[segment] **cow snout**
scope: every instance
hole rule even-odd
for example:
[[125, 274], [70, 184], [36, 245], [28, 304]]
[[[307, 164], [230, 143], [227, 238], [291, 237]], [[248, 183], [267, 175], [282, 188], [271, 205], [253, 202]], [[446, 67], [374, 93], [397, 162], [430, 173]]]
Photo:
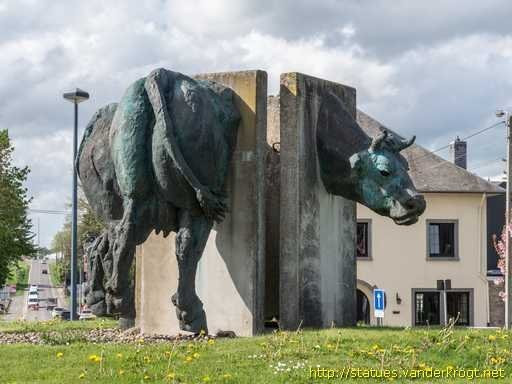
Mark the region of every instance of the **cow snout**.
[[426, 207], [426, 203], [424, 197], [421, 195], [415, 195], [407, 200], [404, 204], [405, 207], [408, 211], [418, 213], [416, 214], [421, 215], [424, 211]]

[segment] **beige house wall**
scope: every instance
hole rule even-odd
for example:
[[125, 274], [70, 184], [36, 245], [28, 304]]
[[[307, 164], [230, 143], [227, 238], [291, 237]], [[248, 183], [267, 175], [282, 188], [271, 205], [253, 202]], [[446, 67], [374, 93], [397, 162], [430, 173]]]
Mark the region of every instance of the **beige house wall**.
[[[486, 275], [486, 207], [484, 194], [456, 193], [429, 193], [425, 195], [427, 203], [427, 209], [418, 222], [411, 226], [397, 226], [389, 218], [383, 217], [358, 204], [357, 209], [357, 219], [371, 219], [371, 260], [358, 260], [357, 265], [358, 286], [368, 297], [372, 301], [371, 291], [373, 287], [386, 289], [388, 301], [384, 319], [384, 325], [393, 326], [411, 326], [413, 321], [413, 298], [412, 289], [428, 288], [435, 289], [437, 280], [451, 279], [453, 289], [473, 288], [473, 298], [474, 326], [486, 326], [488, 322], [488, 287]], [[438, 260], [427, 260], [427, 221], [432, 219], [458, 220], [458, 249], [459, 259], [450, 261]], [[402, 301], [398, 305], [396, 298], [397, 292]], [[372, 308], [370, 321], [375, 322]]]

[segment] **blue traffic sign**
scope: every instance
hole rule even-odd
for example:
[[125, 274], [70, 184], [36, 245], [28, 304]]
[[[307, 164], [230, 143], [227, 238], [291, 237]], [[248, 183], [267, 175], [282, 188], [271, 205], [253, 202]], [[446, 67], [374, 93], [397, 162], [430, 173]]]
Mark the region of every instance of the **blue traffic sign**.
[[386, 305], [385, 300], [385, 291], [382, 289], [374, 289], [373, 294], [374, 292], [374, 309], [378, 311], [382, 311], [384, 310]]

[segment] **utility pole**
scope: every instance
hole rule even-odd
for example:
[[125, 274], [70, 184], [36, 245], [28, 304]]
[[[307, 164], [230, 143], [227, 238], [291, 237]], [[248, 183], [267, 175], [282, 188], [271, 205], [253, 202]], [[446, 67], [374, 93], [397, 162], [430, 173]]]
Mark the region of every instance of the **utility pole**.
[[511, 129], [512, 125], [512, 116], [508, 111], [505, 115], [507, 131], [507, 171], [506, 194], [506, 242], [505, 281], [505, 291], [506, 295], [505, 310], [505, 325], [506, 329], [511, 329], [512, 323], [512, 278], [511, 267], [512, 265], [511, 238], [509, 229], [511, 221], [511, 186], [512, 164], [511, 160], [512, 150]]
[[508, 111], [496, 110], [496, 117], [504, 117], [507, 130], [507, 170], [506, 193], [505, 231], [505, 274], [504, 278], [505, 282], [505, 329], [512, 329], [512, 275], [511, 271], [512, 261], [512, 243], [509, 229], [511, 222], [511, 186], [512, 164], [511, 160], [512, 152], [512, 137], [511, 139], [512, 116]]

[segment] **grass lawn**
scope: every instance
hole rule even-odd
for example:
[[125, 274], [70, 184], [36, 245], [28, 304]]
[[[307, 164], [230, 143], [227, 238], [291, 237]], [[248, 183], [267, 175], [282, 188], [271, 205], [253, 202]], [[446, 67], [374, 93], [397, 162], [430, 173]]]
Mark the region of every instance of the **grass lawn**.
[[[129, 344], [95, 344], [71, 341], [66, 346], [66, 337], [61, 337], [63, 345], [0, 345], [0, 383], [206, 383], [292, 383], [333, 382], [380, 383], [390, 381], [401, 383], [416, 382], [433, 383], [437, 382], [466, 383], [466, 378], [437, 379], [427, 378], [412, 380], [399, 377], [387, 380], [381, 378], [335, 379], [320, 378], [317, 367], [329, 369], [364, 368], [410, 370], [427, 376], [431, 369], [444, 369], [451, 373], [457, 368], [486, 370], [503, 367], [506, 378], [473, 380], [479, 382], [511, 382], [512, 362], [511, 340], [512, 334], [499, 330], [451, 329], [398, 329], [352, 328], [317, 331], [281, 332], [250, 338], [171, 342], [160, 344], [140, 342]], [[50, 330], [63, 333], [82, 327], [99, 327], [112, 326], [112, 322], [92, 322], [33, 324], [15, 323], [3, 326], [3, 331], [12, 332], [36, 331], [45, 332]], [[323, 376], [342, 373], [325, 370]]]

